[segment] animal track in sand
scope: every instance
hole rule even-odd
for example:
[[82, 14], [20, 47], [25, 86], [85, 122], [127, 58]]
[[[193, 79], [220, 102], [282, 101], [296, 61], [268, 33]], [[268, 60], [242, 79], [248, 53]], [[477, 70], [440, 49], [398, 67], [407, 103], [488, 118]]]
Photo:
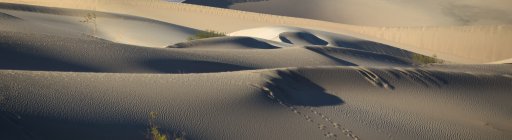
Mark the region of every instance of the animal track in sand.
[[[354, 140], [360, 140], [359, 136], [356, 135], [350, 130], [342, 127], [340, 123], [334, 121], [329, 117], [311, 107], [299, 106], [294, 106], [286, 103], [274, 96], [274, 93], [268, 88], [263, 86], [259, 86], [255, 84], [250, 85], [261, 90], [265, 96], [283, 106], [289, 109], [294, 114], [298, 115], [306, 121], [312, 123], [316, 125], [318, 129], [325, 133], [322, 135], [329, 139], [338, 139], [338, 136], [344, 135]], [[337, 130], [339, 131], [332, 131]]]
[[359, 136], [355, 135], [351, 130], [344, 128], [343, 128], [339, 122], [335, 122], [329, 117], [318, 111], [311, 107], [305, 107], [307, 108], [314, 114], [317, 116], [318, 116], [323, 120], [329, 123], [332, 128], [340, 130], [340, 132], [348, 137], [352, 138], [354, 140], [360, 140]]

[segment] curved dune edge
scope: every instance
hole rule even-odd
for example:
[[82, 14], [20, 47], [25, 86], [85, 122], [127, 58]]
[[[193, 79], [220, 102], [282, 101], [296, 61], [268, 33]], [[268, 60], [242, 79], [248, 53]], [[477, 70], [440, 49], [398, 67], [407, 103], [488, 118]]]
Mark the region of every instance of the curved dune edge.
[[271, 26], [269, 27], [265, 27], [249, 29], [242, 30], [230, 33], [229, 36], [244, 36], [264, 39], [287, 43], [297, 45], [302, 45], [331, 46], [352, 49], [371, 52], [376, 53], [383, 54], [410, 59], [414, 53], [409, 51], [398, 48], [370, 40], [360, 38], [345, 34], [336, 34], [334, 33], [296, 27], [282, 26]]
[[[21, 32], [28, 32], [52, 34], [63, 36], [92, 36], [115, 42], [148, 47], [164, 47], [171, 44], [187, 41], [187, 38], [198, 32], [195, 29], [141, 17], [105, 12], [98, 12], [94, 14], [95, 19], [89, 19], [90, 22], [86, 22], [86, 16], [94, 12], [89, 10], [83, 10], [37, 6], [29, 5], [4, 3], [0, 3], [0, 19], [3, 23], [0, 29]], [[23, 19], [21, 20], [12, 20], [14, 19]], [[1, 17], [7, 17], [8, 19]]]
[[210, 38], [178, 43], [173, 45], [170, 45], [166, 48], [175, 48], [198, 49], [276, 49], [285, 47], [289, 47], [292, 45], [285, 43], [276, 42], [269, 40], [264, 40], [256, 38], [240, 36], [235, 36], [233, 37], [220, 37]]
[[512, 64], [512, 58], [504, 60], [503, 60], [490, 63], [491, 64]]
[[[292, 47], [288, 44], [274, 42], [262, 39], [257, 40], [247, 37], [225, 37], [208, 39], [189, 42], [200, 48], [151, 48], [122, 44], [89, 37], [66, 37], [54, 35], [0, 31], [0, 64], [0, 69], [23, 70], [93, 72], [140, 73], [196, 73], [221, 72], [273, 68], [292, 67], [319, 66], [390, 66], [404, 67], [417, 65], [410, 60], [382, 54], [336, 47], [314, 46], [298, 46]], [[266, 46], [270, 44], [276, 45], [274, 49], [256, 49], [262, 45]], [[263, 44], [251, 43], [257, 41]], [[221, 43], [221, 45], [214, 44]]]
[[[0, 0], [4, 2], [37, 5], [55, 7], [96, 10], [105, 12], [120, 13], [149, 18], [157, 20], [189, 27], [199, 29], [211, 29], [226, 32], [231, 32], [244, 29], [266, 26], [285, 25], [308, 28], [342, 34], [348, 34], [355, 36], [372, 40], [414, 52], [430, 56], [435, 55], [442, 59], [460, 63], [486, 63], [506, 59], [512, 57], [512, 47], [508, 47], [512, 42], [512, 25], [488, 26], [435, 27], [426, 27], [422, 28], [414, 27], [405, 27], [401, 28], [391, 27], [368, 27], [347, 25], [321, 21], [288, 17], [261, 14], [185, 4], [173, 3], [158, 0], [144, 1], [118, 0], [99, 0], [95, 1], [91, 0], [48, 0], [44, 1], [34, 0]], [[200, 20], [204, 20], [209, 22], [196, 22]]]

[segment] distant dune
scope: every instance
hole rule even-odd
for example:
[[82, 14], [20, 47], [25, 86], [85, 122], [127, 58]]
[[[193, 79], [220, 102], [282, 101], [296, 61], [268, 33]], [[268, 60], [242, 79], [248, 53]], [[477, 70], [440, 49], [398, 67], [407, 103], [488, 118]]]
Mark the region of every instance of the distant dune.
[[[28, 19], [21, 21], [4, 21], [4, 26], [0, 26], [6, 30], [17, 31], [22, 30], [26, 32], [45, 33], [58, 34], [70, 36], [77, 36], [88, 35], [116, 42], [143, 46], [156, 47], [164, 47], [170, 44], [186, 41], [188, 37], [196, 33], [195, 29], [140, 17], [126, 15], [101, 12], [95, 12], [87, 10], [62, 9], [23, 5], [2, 3], [0, 6], [0, 14], [10, 18]], [[87, 15], [94, 13], [94, 22], [83, 23]], [[28, 24], [23, 27], [18, 24]]]
[[372, 0], [247, 0], [224, 0], [231, 3], [227, 5], [212, 4], [214, 2], [206, 3], [210, 0], [187, 0], [186, 3], [205, 5], [209, 6], [222, 7], [239, 10], [278, 15], [297, 17], [314, 19], [334, 22], [347, 24], [373, 26], [435, 26], [468, 25], [491, 25], [512, 24], [512, 11], [508, 5], [512, 5], [512, 1], [506, 0], [473, 0], [469, 1], [451, 0], [428, 0], [430, 1], [416, 0], [403, 1], [397, 0], [378, 1]]
[[512, 58], [510, 59], [503, 60], [499, 61], [493, 62], [491, 63], [498, 64], [512, 64]]

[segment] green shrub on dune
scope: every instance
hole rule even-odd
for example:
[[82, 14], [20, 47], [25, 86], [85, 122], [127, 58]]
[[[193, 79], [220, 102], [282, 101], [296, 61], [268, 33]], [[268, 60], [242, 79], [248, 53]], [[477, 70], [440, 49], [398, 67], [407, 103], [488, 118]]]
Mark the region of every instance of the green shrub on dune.
[[188, 38], [189, 41], [194, 40], [207, 38], [218, 37], [222, 37], [227, 35], [224, 33], [211, 30], [206, 30], [204, 31], [200, 31], [198, 32], [194, 35]]
[[149, 115], [149, 130], [148, 128], [149, 134], [149, 140], [185, 140], [184, 135], [186, 134], [182, 133], [177, 133], [179, 132], [174, 133], [174, 135], [170, 136], [169, 135], [164, 133], [159, 130], [159, 126], [157, 126], [155, 121], [158, 115], [158, 113], [154, 112], [150, 112]]
[[419, 54], [415, 54], [412, 56], [412, 60], [417, 63], [421, 64], [425, 64], [440, 63], [444, 63], [444, 61], [440, 59], [438, 59], [436, 55], [433, 55], [432, 57]]
[[150, 140], [168, 140], [168, 136], [166, 134], [162, 134], [159, 130], [159, 127], [155, 124], [155, 120], [158, 114], [155, 112], [150, 112], [149, 115], [149, 124], [150, 126], [149, 130], [150, 136]]

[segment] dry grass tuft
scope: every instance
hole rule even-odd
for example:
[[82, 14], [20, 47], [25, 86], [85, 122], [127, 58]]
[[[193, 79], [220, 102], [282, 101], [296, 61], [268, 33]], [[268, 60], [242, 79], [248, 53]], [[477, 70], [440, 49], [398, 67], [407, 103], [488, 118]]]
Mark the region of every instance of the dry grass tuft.
[[155, 120], [158, 114], [159, 113], [154, 112], [150, 112], [149, 115], [149, 124], [150, 140], [168, 140], [168, 136], [166, 134], [162, 134], [158, 129], [160, 128], [155, 124]]
[[444, 61], [440, 59], [438, 59], [436, 55], [433, 55], [432, 57], [419, 54], [415, 54], [412, 56], [412, 60], [417, 63], [421, 64], [425, 64], [440, 63], [444, 63]]
[[200, 31], [198, 32], [194, 35], [188, 38], [189, 41], [194, 40], [208, 38], [217, 37], [221, 37], [226, 36], [226, 34], [221, 32], [210, 30], [206, 30], [204, 31]]
[[155, 121], [156, 117], [157, 119], [158, 113], [154, 112], [150, 112], [149, 115], [149, 140], [185, 140], [184, 135], [186, 134], [182, 133], [174, 133], [172, 137], [170, 137], [166, 134], [160, 131], [158, 125], [156, 125]]

